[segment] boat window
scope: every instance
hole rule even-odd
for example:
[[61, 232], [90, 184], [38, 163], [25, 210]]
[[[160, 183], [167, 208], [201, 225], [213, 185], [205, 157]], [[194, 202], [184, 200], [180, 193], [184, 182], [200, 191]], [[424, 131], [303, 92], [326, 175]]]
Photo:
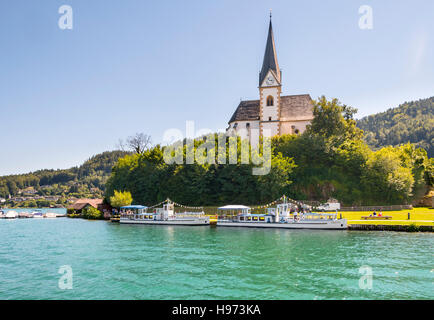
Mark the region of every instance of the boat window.
[[264, 217], [260, 217], [259, 220], [264, 221], [266, 219]]
[[244, 217], [240, 217], [240, 220], [243, 221], [244, 221]]
[[257, 221], [258, 219], [259, 218], [255, 216], [254, 218], [253, 216], [253, 221]]
[[250, 221], [251, 221], [251, 217], [247, 217], [247, 220]]

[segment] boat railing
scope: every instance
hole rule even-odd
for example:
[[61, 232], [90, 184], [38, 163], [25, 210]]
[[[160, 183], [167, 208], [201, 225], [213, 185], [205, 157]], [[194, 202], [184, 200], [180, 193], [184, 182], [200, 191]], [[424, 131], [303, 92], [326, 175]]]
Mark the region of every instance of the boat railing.
[[190, 218], [201, 217], [205, 216], [205, 213], [203, 212], [178, 212], [173, 215], [177, 218]]

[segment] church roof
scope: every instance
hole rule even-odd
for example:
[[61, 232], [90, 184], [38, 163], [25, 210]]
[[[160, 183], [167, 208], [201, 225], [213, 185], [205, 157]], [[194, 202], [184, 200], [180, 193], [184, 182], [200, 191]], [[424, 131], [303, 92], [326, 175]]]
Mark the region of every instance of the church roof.
[[230, 123], [237, 121], [259, 120], [259, 100], [251, 100], [249, 101], [241, 101], [239, 105], [231, 118], [229, 122]]
[[[309, 94], [304, 94], [302, 95], [295, 95], [281, 96], [280, 121], [313, 119], [312, 104], [312, 100]], [[241, 101], [229, 122], [230, 123], [238, 121], [258, 121], [260, 118], [259, 100], [251, 100], [247, 101]]]
[[269, 70], [273, 71], [275, 76], [279, 83], [281, 82], [281, 75], [277, 59], [277, 55], [275, 45], [273, 31], [272, 27], [271, 16], [270, 17], [269, 28], [266, 47], [264, 57], [262, 68], [259, 77], [259, 86], [261, 86], [265, 77], [266, 77]]
[[281, 98], [280, 121], [294, 120], [298, 120], [313, 119], [313, 108], [312, 99], [309, 94], [305, 94], [301, 95], [296, 95], [282, 96]]

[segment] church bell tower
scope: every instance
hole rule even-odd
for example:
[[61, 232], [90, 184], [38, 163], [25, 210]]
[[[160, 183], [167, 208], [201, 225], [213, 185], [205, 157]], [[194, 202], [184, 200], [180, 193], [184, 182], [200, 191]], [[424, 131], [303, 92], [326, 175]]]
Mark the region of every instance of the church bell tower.
[[260, 127], [261, 135], [268, 137], [280, 134], [280, 126], [281, 84], [281, 72], [278, 64], [271, 18], [271, 12], [270, 14], [270, 20], [267, 40], [263, 63], [259, 76], [260, 109]]

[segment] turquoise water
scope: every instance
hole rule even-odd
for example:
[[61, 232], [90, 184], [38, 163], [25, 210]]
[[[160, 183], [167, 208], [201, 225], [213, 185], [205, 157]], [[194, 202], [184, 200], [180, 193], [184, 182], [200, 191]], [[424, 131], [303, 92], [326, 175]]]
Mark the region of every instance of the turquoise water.
[[[275, 230], [194, 227], [121, 225], [103, 221], [89, 221], [78, 219], [59, 218], [55, 219], [30, 219], [0, 220], [0, 299], [434, 299], [434, 235], [426, 233], [405, 233], [383, 232]], [[58, 288], [59, 268], [68, 264], [72, 269], [72, 290], [62, 290]], [[371, 266], [373, 274], [372, 290], [359, 289], [359, 268], [365, 265]]]

